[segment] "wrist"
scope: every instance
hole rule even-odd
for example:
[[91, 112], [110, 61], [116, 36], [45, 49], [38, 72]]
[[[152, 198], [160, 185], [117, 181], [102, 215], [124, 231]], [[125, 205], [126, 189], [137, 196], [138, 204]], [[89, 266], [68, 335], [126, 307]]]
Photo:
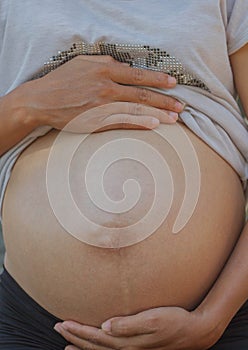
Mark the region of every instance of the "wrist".
[[201, 346], [205, 349], [209, 348], [209, 347], [214, 345], [220, 338], [224, 332], [228, 324], [224, 320], [220, 315], [215, 313], [211, 308], [207, 307], [205, 308], [200, 306], [191, 312], [194, 319], [194, 324], [198, 325], [198, 336], [201, 335]]
[[20, 130], [22, 129], [28, 132], [31, 132], [38, 127], [41, 126], [39, 119], [33, 114], [30, 107], [32, 105], [29, 103], [30, 95], [31, 97], [29, 83], [24, 83], [18, 87], [10, 93], [4, 97], [5, 99], [5, 104], [8, 109], [8, 113], [12, 119], [15, 124], [19, 126]]

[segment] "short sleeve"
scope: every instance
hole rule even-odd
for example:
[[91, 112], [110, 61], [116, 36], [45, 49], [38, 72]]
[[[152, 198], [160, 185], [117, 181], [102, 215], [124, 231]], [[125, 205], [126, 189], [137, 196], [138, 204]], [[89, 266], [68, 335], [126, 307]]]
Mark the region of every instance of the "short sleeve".
[[229, 1], [227, 4], [228, 16], [228, 21], [226, 30], [227, 40], [228, 54], [230, 55], [238, 50], [248, 42], [248, 0], [232, 0], [232, 2]]

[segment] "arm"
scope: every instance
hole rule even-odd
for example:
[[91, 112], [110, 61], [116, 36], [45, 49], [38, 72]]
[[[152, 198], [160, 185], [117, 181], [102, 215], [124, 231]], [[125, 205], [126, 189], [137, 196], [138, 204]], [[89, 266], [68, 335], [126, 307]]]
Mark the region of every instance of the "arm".
[[[248, 298], [248, 221], [245, 227], [234, 251], [217, 281], [207, 296], [198, 309], [202, 311], [206, 311], [211, 314], [219, 320], [219, 324], [221, 332], [226, 327], [231, 319], [239, 308]], [[248, 116], [248, 43], [246, 45], [230, 57], [236, 86], [246, 116]], [[248, 139], [247, 141], [247, 148], [248, 146]]]
[[25, 105], [23, 93], [23, 88], [19, 87], [12, 92], [7, 95], [0, 98], [0, 156], [5, 152], [24, 138], [30, 133], [37, 127], [35, 120], [31, 119], [25, 112]]
[[196, 312], [205, 313], [215, 322], [217, 334], [221, 335], [237, 311], [248, 298], [248, 256], [247, 252], [248, 250], [248, 223], [247, 223], [234, 250], [225, 267], [214, 285], [204, 300], [196, 310]]
[[[198, 311], [206, 312], [219, 320], [219, 328], [221, 333], [224, 330], [241, 305], [248, 299], [248, 239], [248, 223], [247, 223], [238, 242], [234, 251], [217, 281], [207, 296], [198, 308]], [[246, 116], [248, 116], [248, 43], [246, 45], [230, 57], [236, 86]]]
[[238, 51], [232, 55], [230, 57], [236, 88], [243, 106], [246, 117], [248, 117], [248, 63], [248, 44], [245, 45], [245, 46]]

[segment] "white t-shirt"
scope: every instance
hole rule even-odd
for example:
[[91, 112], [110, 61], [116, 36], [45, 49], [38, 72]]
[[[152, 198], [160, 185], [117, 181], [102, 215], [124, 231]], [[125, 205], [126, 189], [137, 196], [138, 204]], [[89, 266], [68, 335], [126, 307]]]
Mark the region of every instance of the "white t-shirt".
[[[185, 102], [186, 106], [180, 117], [186, 125], [233, 166], [244, 182], [248, 179], [248, 130], [238, 108], [229, 57], [248, 42], [248, 0], [71, 0], [0, 0], [0, 97], [6, 94], [22, 83], [32, 78], [42, 67], [44, 62], [61, 50], [68, 50], [74, 42], [84, 41], [92, 44], [102, 41], [109, 43], [141, 44], [166, 51], [177, 58], [185, 68], [201, 79], [211, 92], [206, 91], [198, 87], [179, 85], [174, 89], [163, 92]], [[0, 203], [1, 203], [13, 164], [22, 150], [36, 138], [49, 131], [50, 127], [43, 127], [36, 130], [0, 158]]]

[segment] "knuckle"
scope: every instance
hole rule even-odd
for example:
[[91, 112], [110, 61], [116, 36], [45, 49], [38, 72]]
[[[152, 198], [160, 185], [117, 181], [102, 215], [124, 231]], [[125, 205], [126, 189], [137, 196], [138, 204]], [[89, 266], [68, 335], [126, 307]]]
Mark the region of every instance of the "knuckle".
[[93, 345], [90, 344], [86, 344], [88, 345], [84, 345], [83, 349], [86, 350], [95, 350], [96, 349], [95, 345], [91, 344]]
[[115, 60], [112, 56], [108, 55], [97, 55], [95, 56], [87, 56], [85, 57], [90, 57], [97, 63], [98, 63], [101, 68], [107, 70], [112, 69], [113, 63], [117, 62]]
[[105, 121], [104, 125], [104, 129], [107, 130], [120, 129], [124, 128], [125, 124], [126, 124], [121, 116], [117, 116], [119, 117], [113, 120], [110, 119], [110, 120]]
[[[118, 330], [118, 333], [125, 334], [127, 334], [129, 329], [127, 325], [125, 323], [119, 322], [117, 325], [116, 330]], [[125, 119], [124, 123], [127, 123], [127, 117], [126, 120]]]
[[109, 56], [102, 56], [104, 57], [102, 62], [104, 62], [105, 70], [109, 75], [113, 70], [115, 66], [116, 68], [119, 64], [120, 63], [116, 61], [113, 57], [108, 55]]
[[95, 334], [93, 335], [92, 335], [88, 337], [87, 336], [87, 341], [92, 344], [94, 345], [95, 344], [99, 344], [100, 340], [100, 334]]
[[144, 81], [145, 75], [145, 71], [141, 69], [136, 68], [132, 68], [132, 78], [135, 84], [139, 85], [140, 84]]
[[68, 332], [64, 335], [63, 335], [68, 342], [72, 343], [74, 339], [74, 336], [69, 332]]
[[151, 315], [147, 320], [147, 327], [151, 329], [152, 330], [154, 330], [158, 328], [159, 324], [159, 320], [157, 316], [153, 315]]
[[110, 343], [110, 347], [113, 349], [118, 350], [124, 350], [125, 348], [125, 346], [121, 344], [117, 343], [119, 342], [113, 341], [111, 345]]
[[[127, 115], [120, 115], [119, 117], [118, 124], [122, 127], [123, 127], [130, 123], [130, 119], [132, 119]], [[118, 330], [121, 330], [122, 332], [122, 325], [118, 325]]]
[[88, 350], [95, 350], [97, 347], [98, 343], [94, 341], [94, 338], [91, 338], [89, 339], [83, 342], [85, 343], [81, 344], [83, 345], [83, 349]]
[[170, 110], [174, 109], [175, 105], [175, 101], [170, 97], [166, 97], [163, 101], [163, 107], [169, 110]]
[[80, 61], [84, 59], [86, 57], [82, 55], [78, 55], [76, 56], [71, 60], [74, 61]]
[[148, 103], [151, 99], [151, 92], [146, 89], [138, 88], [137, 89], [137, 94], [138, 100], [142, 103]]
[[97, 62], [95, 65], [95, 71], [97, 76], [101, 79], [103, 77], [104, 77], [108, 76], [109, 72], [109, 68], [107, 64], [102, 62]]
[[[126, 117], [121, 117], [120, 124], [121, 127], [123, 128], [130, 124], [130, 120], [129, 122], [128, 117], [124, 118]], [[122, 328], [121, 331], [122, 333]]]
[[107, 55], [103, 57], [105, 58], [104, 59], [106, 63], [111, 63], [115, 62], [115, 60], [112, 56], [108, 55]]
[[99, 345], [99, 337], [95, 336], [93, 338], [92, 336], [89, 340], [90, 342], [97, 345], [98, 343]]
[[135, 115], [141, 115], [144, 111], [144, 106], [142, 104], [134, 103], [132, 104], [130, 104], [129, 109], [129, 113]]

